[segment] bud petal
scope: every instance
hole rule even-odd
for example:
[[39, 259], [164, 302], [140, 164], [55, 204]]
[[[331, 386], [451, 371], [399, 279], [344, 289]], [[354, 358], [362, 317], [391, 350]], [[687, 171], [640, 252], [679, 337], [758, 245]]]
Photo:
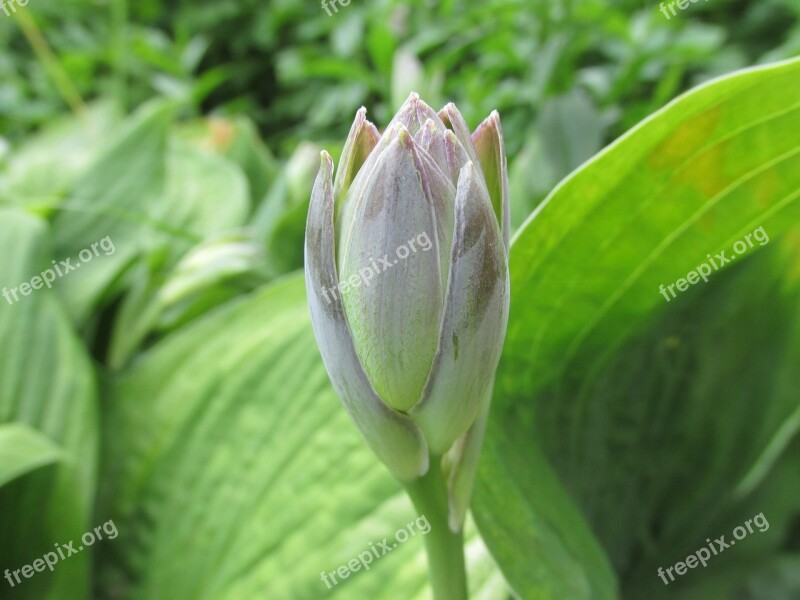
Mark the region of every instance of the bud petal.
[[376, 165], [379, 158], [397, 136], [398, 132], [405, 127], [401, 123], [387, 128], [377, 144], [359, 170], [343, 197], [335, 197], [335, 216], [336, 228], [335, 239], [337, 247], [337, 266], [341, 272], [341, 258], [344, 238], [343, 232], [353, 220], [353, 210], [356, 203], [350, 199], [360, 197], [364, 187]]
[[448, 287], [440, 336], [431, 372], [421, 400], [409, 414], [420, 425], [433, 454], [441, 454], [447, 451], [456, 439], [463, 435], [479, 415], [486, 400], [500, 356], [506, 328], [509, 300], [508, 265], [502, 236], [483, 181], [471, 161], [461, 171], [455, 201], [455, 227]]
[[[455, 189], [429, 156], [417, 146], [406, 129], [401, 125], [397, 136], [381, 154], [368, 178], [346, 201], [352, 205], [349, 220], [341, 231], [340, 275], [345, 287], [341, 293], [355, 347], [367, 375], [379, 397], [395, 410], [407, 411], [418, 402], [429, 373], [436, 349], [444, 302], [444, 290], [453, 230], [453, 207]], [[408, 250], [401, 257], [400, 248]], [[412, 242], [417, 249], [411, 253]]]
[[398, 124], [402, 124], [410, 132], [412, 136], [416, 135], [426, 122], [430, 119], [438, 130], [444, 132], [446, 128], [444, 124], [437, 114], [432, 108], [419, 98], [418, 94], [412, 92], [407, 100], [400, 109], [390, 123], [389, 127]]
[[[445, 143], [444, 138], [444, 131], [438, 129], [432, 120], [428, 119], [413, 138], [419, 148], [423, 149], [434, 161], [441, 170], [446, 173], [447, 165], [447, 160]], [[456, 182], [453, 182], [454, 187]]]
[[365, 373], [356, 353], [342, 302], [336, 291], [339, 285], [334, 259], [334, 200], [332, 176], [333, 164], [329, 154], [322, 152], [322, 164], [313, 189], [306, 232], [306, 283], [315, 335], [329, 376], [337, 393], [368, 444], [396, 477], [402, 480], [411, 480], [427, 472], [429, 464], [427, 447], [419, 429], [409, 418], [387, 407], [376, 394]]
[[469, 157], [476, 165], [480, 165], [470, 132], [465, 120], [456, 106], [452, 103], [448, 103], [438, 114], [442, 121], [448, 129], [452, 130], [458, 140], [463, 147]]
[[502, 224], [503, 239], [507, 252], [510, 244], [510, 226], [507, 161], [498, 111], [493, 111], [489, 117], [473, 132], [472, 138], [482, 169], [494, 210], [497, 216], [498, 222]]
[[376, 127], [366, 119], [366, 109], [363, 107], [358, 110], [347, 140], [344, 147], [333, 185], [335, 204], [338, 209], [345, 195], [353, 180], [380, 139], [380, 135]]
[[492, 385], [487, 391], [487, 396], [484, 401], [482, 410], [478, 417], [466, 433], [457, 440], [446, 456], [449, 465], [448, 484], [448, 515], [449, 527], [455, 533], [462, 529], [471, 498], [477, 466], [491, 404]]
[[420, 148], [426, 152], [455, 187], [457, 184], [461, 169], [469, 160], [468, 154], [451, 130], [440, 131], [431, 120], [428, 120], [414, 138]]

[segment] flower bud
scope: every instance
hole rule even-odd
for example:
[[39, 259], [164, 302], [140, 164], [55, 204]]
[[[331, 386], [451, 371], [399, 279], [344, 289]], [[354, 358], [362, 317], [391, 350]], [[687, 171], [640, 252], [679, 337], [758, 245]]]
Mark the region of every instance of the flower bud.
[[367, 119], [363, 108], [357, 112], [334, 182], [332, 160], [325, 152], [312, 195], [306, 233], [306, 279], [314, 330], [329, 376], [343, 404], [374, 451], [400, 480], [412, 480], [428, 471], [429, 457], [448, 457], [451, 489], [463, 490], [450, 504], [456, 515], [450, 526], [460, 527], [471, 485], [507, 323], [509, 298], [507, 169], [499, 118], [495, 111], [471, 136], [462, 116], [452, 103], [437, 113], [413, 93], [381, 136]]

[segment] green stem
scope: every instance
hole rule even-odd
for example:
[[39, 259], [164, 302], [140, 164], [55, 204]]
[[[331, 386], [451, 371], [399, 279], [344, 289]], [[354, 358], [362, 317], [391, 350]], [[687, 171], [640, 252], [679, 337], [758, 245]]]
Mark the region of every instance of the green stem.
[[464, 600], [468, 599], [464, 556], [463, 531], [454, 534], [449, 527], [448, 516], [448, 499], [447, 488], [441, 467], [441, 457], [431, 456], [428, 474], [410, 483], [406, 483], [406, 488], [418, 512], [426, 517], [430, 525], [430, 530], [424, 537], [426, 545], [431, 581], [435, 600]]

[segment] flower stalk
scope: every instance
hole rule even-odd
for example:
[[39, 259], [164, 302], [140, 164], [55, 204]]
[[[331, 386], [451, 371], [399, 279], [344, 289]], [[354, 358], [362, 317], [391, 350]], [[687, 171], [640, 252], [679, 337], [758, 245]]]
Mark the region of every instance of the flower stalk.
[[449, 525], [448, 491], [442, 471], [440, 457], [431, 457], [429, 470], [425, 475], [404, 485], [418, 513], [425, 515], [432, 527], [425, 537], [431, 584], [435, 600], [464, 600], [468, 599], [463, 539], [463, 528], [454, 533]]

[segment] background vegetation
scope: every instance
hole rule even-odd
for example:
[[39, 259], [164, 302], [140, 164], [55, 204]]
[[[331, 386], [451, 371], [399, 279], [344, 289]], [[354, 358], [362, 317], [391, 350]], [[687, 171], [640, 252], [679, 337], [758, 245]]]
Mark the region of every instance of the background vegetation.
[[[0, 284], [12, 286], [109, 235], [118, 251], [13, 306], [0, 305], [0, 448], [29, 447], [33, 459], [4, 476], [0, 461], [0, 491], [0, 568], [15, 569], [111, 518], [121, 534], [12, 590], [0, 579], [0, 598], [425, 598], [427, 593], [422, 545], [414, 542], [329, 593], [317, 573], [331, 570], [415, 516], [399, 489], [369, 454], [331, 391], [311, 338], [299, 269], [309, 192], [323, 146], [336, 158], [356, 110], [363, 103], [375, 123], [383, 126], [412, 89], [436, 107], [453, 99], [473, 128], [494, 108], [501, 112], [511, 171], [512, 223], [518, 229], [558, 182], [622, 134], [690, 88], [723, 74], [800, 55], [800, 1], [707, 0], [666, 19], [655, 2], [487, 0], [483, 2], [356, 0], [330, 18], [316, 2], [235, 0], [140, 1], [34, 0], [0, 22]], [[774, 237], [769, 247], [668, 307], [639, 301], [636, 288], [604, 320], [586, 307], [603, 305], [610, 282], [624, 280], [635, 258], [649, 253], [648, 236], [667, 235], [690, 215], [687, 188], [665, 186], [656, 212], [637, 203], [686, 157], [667, 152], [707, 117], [692, 99], [659, 120], [685, 135], [661, 139], [651, 129], [617, 153], [629, 158], [645, 147], [664, 162], [596, 162], [576, 184], [560, 190], [541, 220], [524, 229], [512, 254], [513, 324], [498, 380], [496, 408], [476, 493], [475, 518], [492, 556], [471, 524], [469, 539], [470, 582], [476, 598], [508, 598], [508, 581], [523, 598], [800, 598], [800, 513], [797, 384], [800, 337], [797, 209], [770, 213], [770, 198], [798, 189], [790, 162], [770, 180], [703, 223], [703, 233], [645, 273], [647, 285], [672, 282], [707, 253], [727, 247], [754, 218]], [[689, 174], [706, 195], [721, 190], [740, 166], [762, 166], [796, 147], [797, 70], [759, 77], [741, 104], [720, 102], [722, 114], [756, 123], [772, 110], [764, 129], [732, 141], [730, 153]], [[694, 577], [665, 589], [655, 573], [761, 511], [772, 527]], [[604, 233], [619, 225], [618, 244], [596, 259]], [[571, 342], [594, 317], [599, 326], [576, 347]]]

